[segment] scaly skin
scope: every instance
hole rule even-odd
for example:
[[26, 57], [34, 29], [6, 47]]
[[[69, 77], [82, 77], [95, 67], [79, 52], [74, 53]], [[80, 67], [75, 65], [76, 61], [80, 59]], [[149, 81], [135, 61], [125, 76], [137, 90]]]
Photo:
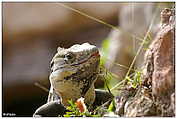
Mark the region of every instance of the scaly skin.
[[85, 43], [81, 45], [76, 44], [67, 49], [62, 48], [58, 48], [57, 52], [53, 58], [51, 62], [51, 73], [49, 78], [50, 80], [51, 85], [50, 92], [48, 98], [48, 102], [40, 107], [36, 110], [33, 116], [36, 117], [40, 116], [49, 117], [54, 117], [59, 115], [62, 116], [66, 113], [66, 106], [68, 106], [68, 100], [73, 100], [74, 102], [78, 99], [82, 97], [86, 99], [83, 101], [87, 104], [86, 105], [92, 108], [96, 108], [96, 107], [101, 105], [109, 100], [113, 98], [113, 96], [109, 93], [103, 90], [94, 89], [94, 83], [96, 80], [99, 73], [99, 65], [100, 57], [98, 49], [93, 45], [88, 44], [90, 43]]
[[81, 97], [85, 97], [85, 103], [88, 105], [92, 105], [95, 99], [94, 83], [97, 78], [98, 73], [99, 69], [99, 65], [100, 57], [98, 49], [93, 45], [87, 44], [89, 43], [85, 43], [81, 45], [76, 44], [69, 48], [68, 49], [58, 48], [57, 52], [53, 58], [51, 62], [51, 67], [52, 73], [51, 71], [50, 79], [51, 87], [48, 99], [48, 103], [57, 99], [57, 95], [61, 97], [61, 100], [65, 107], [66, 106], [68, 105], [68, 100], [73, 100], [74, 102]]

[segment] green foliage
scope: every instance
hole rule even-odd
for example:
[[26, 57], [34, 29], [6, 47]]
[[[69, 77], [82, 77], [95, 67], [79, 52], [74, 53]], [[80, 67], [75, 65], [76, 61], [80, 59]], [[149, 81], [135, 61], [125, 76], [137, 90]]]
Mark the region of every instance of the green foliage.
[[[115, 74], [113, 73], [108, 70], [103, 66], [100, 65], [101, 71], [99, 78], [99, 79], [104, 80], [104, 89], [108, 90], [110, 92], [109, 90], [117, 83], [120, 81], [118, 79], [120, 78]], [[115, 92], [111, 92], [113, 95], [117, 93]]]
[[136, 88], [137, 88], [137, 86], [141, 85], [142, 80], [141, 79], [142, 72], [140, 71], [135, 71], [134, 76], [133, 78], [132, 78], [128, 76], [127, 75], [126, 79], [129, 85], [131, 85], [131, 87]]
[[112, 100], [112, 101], [108, 108], [108, 112], [114, 112], [116, 109], [115, 104], [115, 100]]
[[110, 41], [109, 39], [104, 39], [106, 40], [103, 40], [101, 51], [102, 56], [100, 62], [101, 65], [104, 65], [106, 62], [108, 55], [109, 51]]
[[113, 74], [109, 71], [103, 66], [99, 67], [101, 68], [102, 75], [104, 80], [107, 81], [109, 81], [113, 79]]
[[106, 88], [106, 85], [109, 85], [109, 82], [112, 81], [113, 77], [112, 78], [111, 72], [110, 74], [104, 66], [107, 60], [108, 55], [109, 51], [110, 41], [109, 39], [105, 39], [104, 41], [103, 39], [102, 46], [100, 51], [101, 53], [100, 64], [100, 68], [101, 72], [100, 73], [102, 78], [100, 79], [103, 79], [105, 82], [104, 88]]
[[79, 109], [78, 109], [76, 104], [71, 100], [68, 101], [69, 105], [67, 108], [67, 110], [70, 110], [67, 112], [66, 113], [64, 116], [65, 117], [100, 117], [100, 115], [95, 115], [90, 112], [87, 110], [85, 111], [87, 112], [80, 112]]

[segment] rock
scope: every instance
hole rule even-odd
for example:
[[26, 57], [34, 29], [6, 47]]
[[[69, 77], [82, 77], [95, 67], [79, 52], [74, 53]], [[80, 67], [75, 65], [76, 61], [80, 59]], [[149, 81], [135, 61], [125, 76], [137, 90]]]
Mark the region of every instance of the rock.
[[127, 84], [128, 85], [123, 86], [125, 87], [123, 88], [119, 91], [119, 96], [116, 96], [115, 99], [115, 109], [116, 107], [115, 113], [120, 116], [124, 116], [125, 106], [126, 102], [128, 101], [130, 97], [134, 97], [136, 90], [136, 89], [131, 87], [131, 86]]
[[[155, 97], [171, 96], [171, 95], [174, 91], [175, 87], [174, 68], [174, 29], [175, 29], [174, 25], [170, 24], [169, 23], [169, 18], [173, 15], [168, 13], [172, 11], [168, 9], [164, 9], [161, 13], [161, 15], [162, 23], [161, 28], [157, 35], [157, 36], [152, 43], [149, 48], [150, 48], [147, 52], [146, 54], [145, 61], [144, 75], [145, 79], [148, 78], [148, 82], [152, 82], [152, 92]], [[166, 17], [167, 13], [170, 16]], [[168, 21], [163, 19], [166, 19], [167, 17]]]
[[144, 87], [140, 89], [134, 97], [129, 99], [126, 103], [124, 109], [125, 107], [124, 116], [127, 117], [138, 117], [151, 116], [155, 116], [156, 114], [156, 107], [154, 103], [151, 95], [149, 95], [150, 93], [149, 94], [149, 89], [148, 89]]
[[[175, 28], [174, 23], [176, 21], [169, 21], [170, 18], [174, 17], [173, 10], [169, 9], [164, 9], [161, 13], [162, 25], [160, 26], [162, 26], [156, 37], [151, 44], [148, 49], [145, 56], [145, 61], [143, 69], [143, 82], [141, 86], [140, 84], [138, 91], [137, 91], [135, 96], [129, 98], [126, 102], [124, 108], [124, 116], [129, 117], [150, 116], [156, 116], [169, 117], [175, 116], [175, 85], [174, 70], [175, 66], [174, 61], [174, 32]], [[164, 19], [168, 19], [169, 20], [164, 20]]]

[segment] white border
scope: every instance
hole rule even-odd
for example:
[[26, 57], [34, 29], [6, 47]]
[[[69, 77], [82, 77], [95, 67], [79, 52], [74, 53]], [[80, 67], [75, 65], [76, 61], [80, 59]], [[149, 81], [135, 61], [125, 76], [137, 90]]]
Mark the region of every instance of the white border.
[[[111, 1], [105, 0], [96, 0], [98, 1], [92, 0], [87, 1], [89, 0], [84, 1], [86, 0], [59, 0], [55, 1], [41, 0], [35, 1], [37, 0], [17, 0], [19, 1], [11, 0], [4, 0], [2, 1], [1, 2], [0, 12], [1, 16], [0, 20], [1, 24], [1, 34], [0, 32], [1, 39], [2, 37], [2, 2], [175, 2], [175, 7], [177, 7], [175, 0], [154, 0], [156, 1], [152, 0], [145, 1], [139, 0], [134, 1], [132, 0], [109, 0]], [[0, 51], [1, 67], [0, 72], [1, 70], [0, 77], [1, 75], [0, 91], [1, 89], [0, 94], [0, 100], [1, 98], [0, 106], [1, 104], [0, 112], [1, 116], [0, 116], [2, 119], [1, 115], [2, 117], [2, 39], [1, 40]], [[177, 53], [176, 47], [177, 45], [177, 41], [175, 41], [175, 80], [177, 78], [176, 69], [177, 63], [176, 59]], [[143, 118], [154, 118], [158, 119], [162, 118], [164, 119], [169, 118], [173, 118], [171, 117], [140, 117]], [[177, 93], [177, 79], [175, 82], [175, 90]], [[17, 117], [3, 117], [6, 118], [19, 118]], [[175, 31], [175, 40], [176, 40], [177, 33]], [[65, 117], [58, 118], [60, 117], [56, 117], [56, 119], [61, 119]], [[176, 98], [176, 102], [175, 106], [177, 103], [177, 97], [175, 97]], [[177, 113], [177, 107], [176, 109], [176, 115]], [[131, 119], [136, 119], [134, 118], [128, 118]], [[120, 118], [124, 118], [126, 117], [122, 117]], [[45, 118], [43, 119], [47, 119], [49, 118]], [[28, 118], [30, 117], [25, 117]], [[112, 119], [114, 118], [109, 118]], [[25, 118], [24, 116], [23, 118]], [[31, 116], [30, 118], [32, 118]]]
[[2, 2], [175, 2], [175, 0], [149, 0], [145, 1], [141, 0], [50, 0], [52, 1], [46, 0], [2, 0]]

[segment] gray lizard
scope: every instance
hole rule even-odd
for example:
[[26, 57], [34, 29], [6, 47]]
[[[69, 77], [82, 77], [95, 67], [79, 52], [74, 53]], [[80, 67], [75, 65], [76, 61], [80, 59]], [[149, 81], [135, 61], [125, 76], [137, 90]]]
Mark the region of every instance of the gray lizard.
[[74, 45], [71, 47], [67, 49], [62, 48], [58, 48], [56, 53], [51, 62], [51, 73], [49, 78], [50, 80], [51, 86], [49, 94], [47, 103], [37, 109], [33, 116], [49, 116], [47, 117], [61, 115], [61, 116], [67, 111], [65, 107], [69, 105], [67, 100], [73, 100], [74, 102], [78, 99], [82, 97], [85, 98], [85, 102], [88, 107], [95, 107], [100, 105], [104, 103], [113, 97], [111, 94], [105, 91], [96, 89], [94, 87], [94, 83], [96, 80], [99, 74], [99, 68], [100, 56], [99, 51], [97, 47], [88, 43], [85, 43], [80, 45], [78, 44]]

